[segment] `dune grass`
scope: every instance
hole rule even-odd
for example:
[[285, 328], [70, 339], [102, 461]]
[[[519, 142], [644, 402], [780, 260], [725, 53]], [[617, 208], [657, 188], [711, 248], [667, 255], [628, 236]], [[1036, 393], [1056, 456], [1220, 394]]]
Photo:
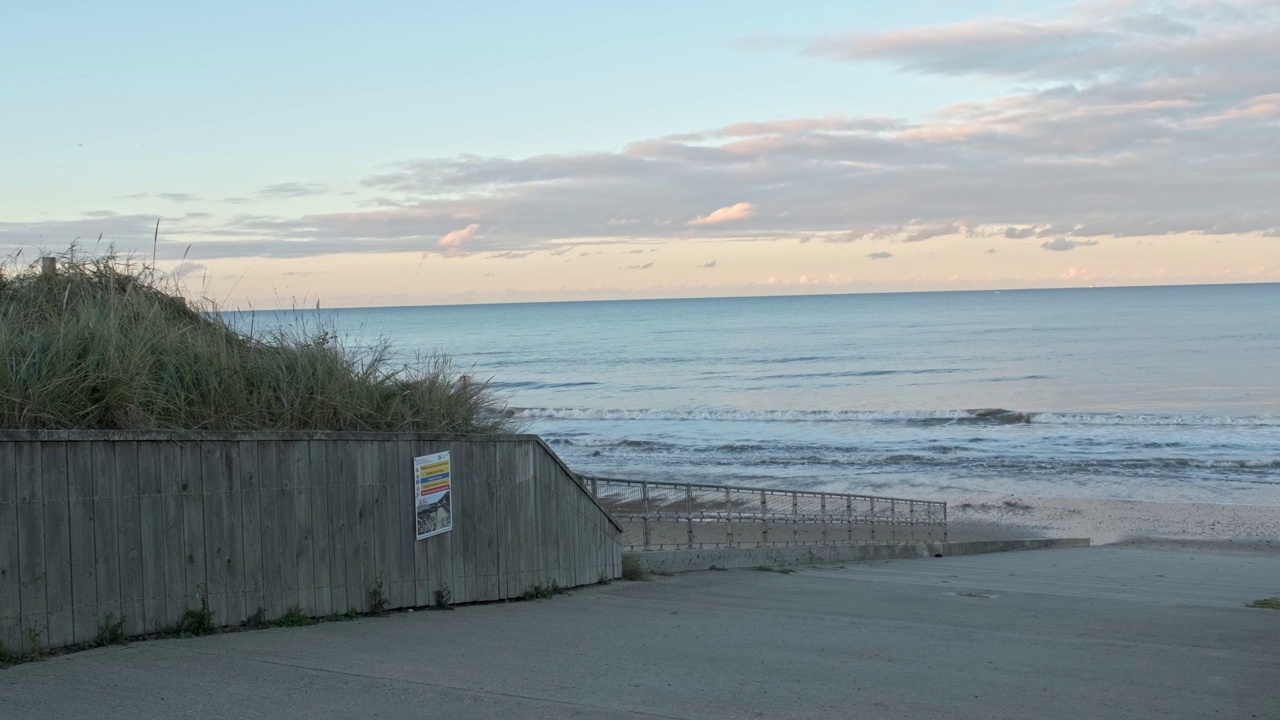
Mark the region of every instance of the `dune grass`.
[[187, 301], [177, 283], [148, 264], [112, 255], [84, 256], [73, 248], [59, 258], [57, 273], [44, 276], [37, 266], [0, 265], [0, 429], [400, 431], [452, 433], [493, 433], [519, 430], [502, 412], [502, 404], [482, 382], [465, 382], [445, 357], [435, 356], [407, 364], [395, 362], [394, 349], [386, 340], [351, 348], [324, 323], [304, 322], [259, 331], [228, 320], [210, 300]]

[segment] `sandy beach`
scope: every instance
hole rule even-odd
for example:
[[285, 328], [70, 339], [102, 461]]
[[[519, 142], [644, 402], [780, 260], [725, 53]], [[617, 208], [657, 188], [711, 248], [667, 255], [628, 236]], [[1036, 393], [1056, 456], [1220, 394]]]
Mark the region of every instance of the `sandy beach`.
[[1147, 502], [1123, 500], [1033, 497], [1005, 495], [965, 498], [949, 501], [949, 535], [952, 540], [1006, 539], [1017, 537], [1090, 537], [1095, 544], [1116, 544], [1154, 549], [1280, 554], [1280, 506]]

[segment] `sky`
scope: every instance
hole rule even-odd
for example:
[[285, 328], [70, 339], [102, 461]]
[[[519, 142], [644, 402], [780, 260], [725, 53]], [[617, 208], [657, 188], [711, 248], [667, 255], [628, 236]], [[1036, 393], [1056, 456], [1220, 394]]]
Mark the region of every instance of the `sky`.
[[1098, 0], [1067, 2], [1000, 0], [600, 2], [225, 2], [214, 4], [48, 1], [6, 5], [0, 39], [0, 252], [25, 263], [73, 244], [152, 257], [189, 290], [228, 307], [312, 305], [335, 307], [602, 299], [1280, 281], [1280, 1]]

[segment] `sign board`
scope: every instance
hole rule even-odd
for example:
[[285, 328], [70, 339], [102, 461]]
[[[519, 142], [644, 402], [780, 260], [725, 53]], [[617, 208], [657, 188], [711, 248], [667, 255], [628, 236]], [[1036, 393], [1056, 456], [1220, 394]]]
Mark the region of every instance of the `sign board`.
[[450, 453], [446, 452], [414, 458], [414, 470], [416, 537], [419, 540], [452, 530], [453, 511], [452, 506]]

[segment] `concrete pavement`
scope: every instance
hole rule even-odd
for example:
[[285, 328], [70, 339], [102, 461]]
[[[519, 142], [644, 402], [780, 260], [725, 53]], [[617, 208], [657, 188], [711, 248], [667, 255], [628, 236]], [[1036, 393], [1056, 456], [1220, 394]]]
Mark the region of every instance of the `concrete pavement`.
[[861, 563], [785, 574], [750, 570], [699, 573], [585, 589], [553, 600], [466, 607], [449, 612], [419, 612], [313, 626], [149, 642], [89, 651], [0, 671], [0, 719], [155, 718], [671, 718], [1280, 718], [1280, 612], [1244, 608], [1251, 599], [1280, 594], [1280, 555], [1229, 555], [1102, 547]]

